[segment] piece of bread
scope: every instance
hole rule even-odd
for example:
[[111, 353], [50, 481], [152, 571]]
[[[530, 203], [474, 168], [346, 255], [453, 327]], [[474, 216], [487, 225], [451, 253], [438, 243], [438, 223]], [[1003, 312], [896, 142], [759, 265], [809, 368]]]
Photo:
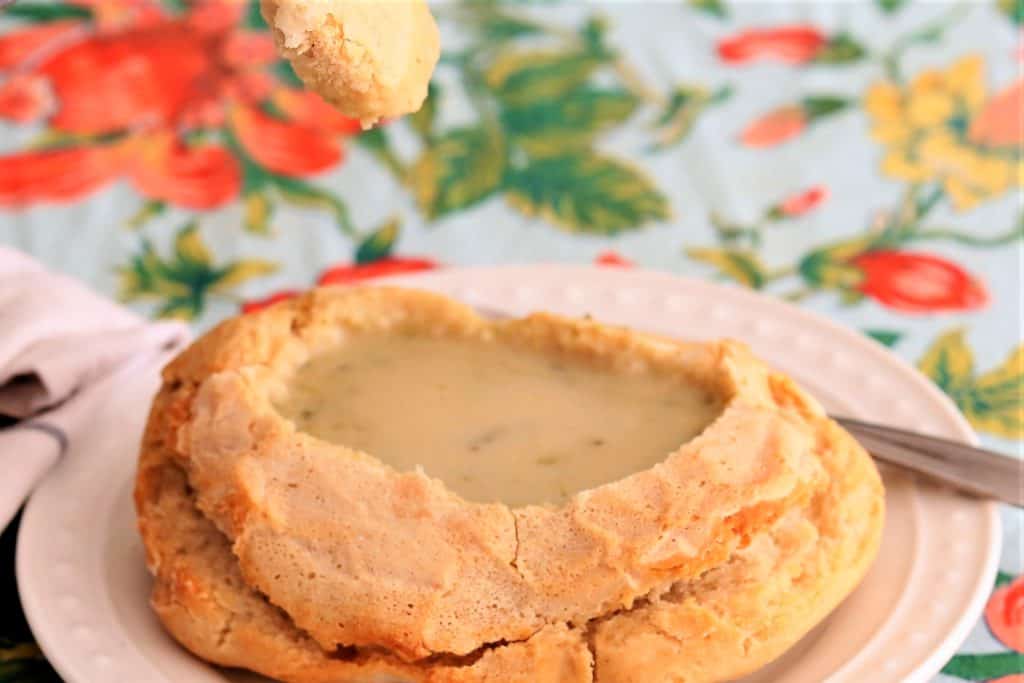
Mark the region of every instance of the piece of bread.
[[[591, 682], [592, 656], [579, 634], [564, 626], [548, 627], [524, 642], [484, 648], [464, 657], [437, 657], [425, 662], [409, 663], [381, 649], [338, 648], [326, 653], [282, 612], [245, 583], [228, 541], [197, 509], [193, 493], [181, 468], [175, 464], [166, 440], [172, 435], [153, 423], [145, 435], [135, 494], [140, 528], [147, 552], [147, 563], [155, 578], [151, 604], [166, 628], [184, 646], [207, 661], [224, 666], [244, 668], [290, 683], [359, 683], [384, 680], [407, 681], [411, 683], [556, 683]], [[171, 409], [175, 399], [167, 392], [154, 403], [153, 413]]]
[[418, 110], [426, 97], [429, 81], [440, 54], [440, 39], [436, 24], [424, 0], [261, 0], [261, 12], [272, 29], [279, 52], [289, 61], [302, 81], [345, 115], [360, 120], [365, 128], [383, 119], [392, 119]]
[[704, 574], [697, 582], [675, 585], [662, 599], [597, 623], [591, 634], [599, 680], [606, 683], [647, 683], [652, 681], [702, 683], [731, 680], [753, 672], [780, 656], [825, 617], [854, 589], [871, 565], [879, 546], [884, 518], [884, 496], [878, 472], [861, 447], [833, 421], [819, 419], [818, 454], [830, 480], [805, 506], [792, 509], [769, 532], [754, 538], [727, 563]]
[[[753, 670], [776, 657], [831, 610], [863, 575], [877, 550], [883, 514], [881, 482], [868, 455], [789, 380], [767, 369], [736, 343], [686, 344], [549, 315], [502, 323], [485, 322], [468, 309], [436, 295], [393, 289], [324, 290], [219, 326], [168, 366], [145, 433], [136, 496], [141, 529], [156, 582], [153, 603], [172, 635], [199, 655], [217, 663], [246, 667], [286, 681], [361, 681], [383, 673], [413, 681], [718, 681]], [[535, 348], [556, 348], [610, 364], [641, 361], [724, 394], [726, 409], [711, 427], [655, 468], [576, 495], [566, 506], [514, 508], [465, 502], [423, 474], [395, 472], [373, 458], [299, 433], [269, 405], [268, 392], [310, 355], [341, 343], [346, 333], [395, 330], [486, 339], [496, 336]]]

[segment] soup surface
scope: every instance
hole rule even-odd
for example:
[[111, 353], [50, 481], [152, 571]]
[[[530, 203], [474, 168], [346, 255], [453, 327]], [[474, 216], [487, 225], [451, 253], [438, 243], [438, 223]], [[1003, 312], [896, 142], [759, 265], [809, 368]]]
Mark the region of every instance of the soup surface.
[[404, 472], [419, 467], [466, 499], [481, 502], [500, 501], [514, 506], [564, 502], [575, 492], [604, 484], [653, 466], [709, 425], [721, 409], [717, 400], [704, 390], [680, 379], [643, 372], [622, 373], [600, 368], [581, 359], [520, 349], [504, 343], [390, 335], [353, 337], [337, 350], [313, 358], [297, 371], [277, 409], [302, 430], [324, 440], [359, 449]]

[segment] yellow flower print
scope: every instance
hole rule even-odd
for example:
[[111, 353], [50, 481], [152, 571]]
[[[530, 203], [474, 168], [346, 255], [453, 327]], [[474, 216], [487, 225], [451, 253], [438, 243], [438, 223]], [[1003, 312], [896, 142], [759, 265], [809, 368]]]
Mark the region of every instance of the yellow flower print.
[[945, 78], [951, 89], [959, 95], [969, 109], [977, 110], [984, 104], [987, 94], [984, 77], [984, 61], [979, 55], [962, 58], [951, 66], [945, 73]]
[[940, 182], [955, 208], [962, 212], [986, 200], [997, 197], [1024, 183], [1023, 137], [1020, 123], [1024, 105], [1024, 79], [993, 96], [988, 93], [984, 77], [984, 60], [979, 56], [969, 56], [959, 60], [945, 70], [925, 70], [905, 86], [886, 81], [874, 84], [865, 94], [864, 106], [872, 124], [872, 137], [886, 149], [881, 168], [885, 175], [914, 183]]
[[894, 149], [883, 158], [882, 165], [883, 174], [916, 183], [922, 183], [928, 181], [931, 176], [930, 171], [926, 165], [920, 163], [903, 149]]

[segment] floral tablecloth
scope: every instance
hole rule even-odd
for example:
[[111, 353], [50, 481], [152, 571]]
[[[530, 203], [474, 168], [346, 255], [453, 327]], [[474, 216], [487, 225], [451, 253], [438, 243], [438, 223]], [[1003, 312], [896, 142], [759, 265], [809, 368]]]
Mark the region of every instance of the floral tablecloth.
[[[595, 262], [605, 267], [639, 266], [723, 280], [784, 297], [860, 330], [916, 364], [952, 397], [988, 445], [1020, 458], [1024, 435], [1024, 347], [1021, 343], [1024, 160], [1022, 0], [916, 4], [902, 0], [806, 4], [704, 0], [619, 3], [454, 1], [436, 5], [445, 52], [422, 111], [365, 133], [304, 90], [289, 67], [277, 59], [256, 5], [226, 0], [19, 0], [0, 14], [0, 238], [152, 316], [181, 316], [203, 329], [228, 314], [259, 307], [312, 284], [357, 282], [382, 274], [466, 264], [544, 261]], [[1024, 589], [1021, 512], [1005, 509], [1002, 566], [984, 617], [940, 679], [1024, 683]], [[18, 605], [12, 567], [14, 528], [0, 540], [0, 682], [57, 680], [29, 635]]]

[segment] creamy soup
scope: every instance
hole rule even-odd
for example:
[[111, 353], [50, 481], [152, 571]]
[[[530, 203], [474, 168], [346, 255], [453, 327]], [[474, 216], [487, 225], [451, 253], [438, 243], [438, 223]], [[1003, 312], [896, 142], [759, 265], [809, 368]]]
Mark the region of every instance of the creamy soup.
[[404, 472], [419, 467], [468, 500], [484, 502], [500, 501], [514, 506], [537, 503], [561, 503], [575, 493], [653, 466], [700, 432], [714, 419], [721, 407], [709, 393], [680, 379], [647, 373], [616, 373], [575, 358], [524, 350], [501, 343], [390, 335], [351, 338], [340, 349], [315, 357], [298, 370], [277, 409], [302, 430], [316, 437], [361, 450]]

